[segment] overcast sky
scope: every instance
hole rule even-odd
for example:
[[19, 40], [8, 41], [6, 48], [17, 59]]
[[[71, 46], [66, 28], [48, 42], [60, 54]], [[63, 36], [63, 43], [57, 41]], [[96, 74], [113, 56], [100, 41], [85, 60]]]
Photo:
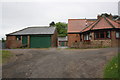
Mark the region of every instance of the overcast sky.
[[[29, 2], [23, 2], [18, 0], [18, 2], [14, 2], [16, 0], [13, 0], [13, 2], [4, 1], [5, 2], [0, 3], [0, 17], [3, 17], [1, 18], [0, 19], [0, 23], [2, 23], [2, 25], [0, 27], [0, 38], [5, 37], [5, 34], [7, 34], [15, 31], [18, 30], [22, 29], [26, 27], [35, 26], [44, 26], [49, 25], [50, 22], [54, 21], [55, 23], [58, 22], [68, 22], [68, 19], [76, 19], [93, 18], [97, 18], [97, 15], [103, 13], [110, 13], [114, 15], [118, 15], [118, 2], [119, 1], [115, 0], [115, 2], [114, 2], [110, 0], [103, 2], [104, 1], [100, 2], [91, 1], [93, 2], [81, 1], [73, 1], [75, 0], [69, 1], [63, 1], [59, 2], [55, 1], [54, 0], [50, 2], [46, 1], [41, 1], [37, 2], [33, 1]], [[2, 22], [1, 20], [2, 18]]]

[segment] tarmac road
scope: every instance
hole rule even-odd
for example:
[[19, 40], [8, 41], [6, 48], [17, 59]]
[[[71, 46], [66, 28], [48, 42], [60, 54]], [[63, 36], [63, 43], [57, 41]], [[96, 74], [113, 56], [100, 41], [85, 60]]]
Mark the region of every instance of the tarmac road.
[[103, 74], [103, 69], [105, 65], [112, 57], [116, 55], [117, 51], [117, 49], [115, 48], [108, 48], [90, 49], [58, 49], [53, 48], [49, 49], [7, 49], [12, 52], [13, 52], [14, 56], [10, 61], [2, 66], [3, 70], [2, 74], [3, 78], [102, 78]]

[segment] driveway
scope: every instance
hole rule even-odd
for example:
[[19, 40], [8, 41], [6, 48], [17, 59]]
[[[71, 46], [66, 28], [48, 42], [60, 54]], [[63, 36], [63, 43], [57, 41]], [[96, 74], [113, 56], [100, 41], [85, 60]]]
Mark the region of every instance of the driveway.
[[53, 48], [49, 49], [7, 49], [12, 52], [13, 52], [14, 56], [10, 61], [2, 66], [3, 73], [2, 74], [3, 78], [102, 78], [103, 74], [103, 69], [106, 63], [117, 53], [117, 49], [113, 48], [109, 48], [93, 49], [58, 49]]

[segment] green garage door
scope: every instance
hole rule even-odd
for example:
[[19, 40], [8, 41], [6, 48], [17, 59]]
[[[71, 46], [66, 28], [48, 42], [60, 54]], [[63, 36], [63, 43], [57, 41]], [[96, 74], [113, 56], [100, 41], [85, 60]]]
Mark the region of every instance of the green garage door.
[[41, 35], [37, 36], [30, 36], [30, 47], [33, 48], [47, 48], [51, 46], [51, 40], [50, 35]]

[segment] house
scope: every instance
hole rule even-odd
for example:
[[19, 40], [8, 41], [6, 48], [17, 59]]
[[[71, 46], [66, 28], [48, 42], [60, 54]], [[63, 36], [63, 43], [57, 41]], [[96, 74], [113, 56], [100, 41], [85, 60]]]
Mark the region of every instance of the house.
[[29, 27], [15, 32], [8, 34], [5, 35], [7, 36], [6, 40], [7, 38], [6, 43], [6, 47], [9, 48], [18, 48], [22, 47], [35, 48], [46, 48], [53, 47], [57, 47], [57, 31], [55, 27], [48, 27], [45, 26], [41, 27]]
[[90, 25], [96, 21], [96, 19], [69, 19], [68, 22], [68, 32], [67, 30], [68, 34], [68, 47], [74, 47], [73, 43], [74, 45], [74, 43], [82, 41], [82, 37], [80, 35], [82, 30], [88, 25]]
[[116, 21], [112, 19], [111, 20], [111, 15], [110, 18], [103, 15], [102, 16], [98, 16], [98, 19], [97, 20], [83, 19], [69, 19], [68, 22], [68, 46], [71, 47], [85, 48], [94, 47], [114, 47], [118, 46], [118, 42], [120, 39], [120, 24], [118, 20]]
[[65, 37], [58, 37], [58, 46], [60, 47], [67, 46], [68, 41], [67, 36]]

